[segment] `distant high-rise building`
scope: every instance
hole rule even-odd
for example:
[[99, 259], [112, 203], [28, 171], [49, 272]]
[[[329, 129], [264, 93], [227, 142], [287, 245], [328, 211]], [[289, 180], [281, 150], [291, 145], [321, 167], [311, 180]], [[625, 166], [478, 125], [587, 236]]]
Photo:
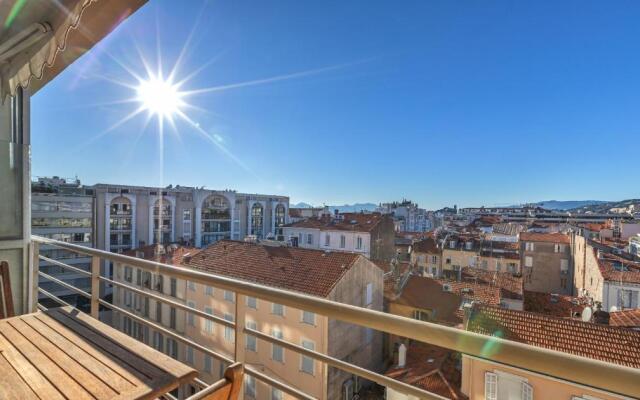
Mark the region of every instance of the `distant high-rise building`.
[[419, 205], [408, 200], [404, 200], [400, 202], [383, 203], [375, 210], [384, 214], [393, 214], [396, 228], [397, 231], [412, 232], [425, 232], [433, 229], [433, 215], [426, 210], [418, 207]]

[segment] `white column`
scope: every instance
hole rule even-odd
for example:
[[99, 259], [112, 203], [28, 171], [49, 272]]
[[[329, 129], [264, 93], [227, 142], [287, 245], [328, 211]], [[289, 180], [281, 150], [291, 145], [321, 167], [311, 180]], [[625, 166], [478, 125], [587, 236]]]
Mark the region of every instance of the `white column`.
[[278, 206], [279, 202], [277, 201], [272, 201], [271, 204], [271, 229], [271, 233], [275, 235], [275, 227], [276, 213], [276, 209]]
[[148, 217], [149, 223], [149, 228], [148, 237], [149, 239], [148, 244], [153, 244], [154, 230], [154, 221], [155, 217], [153, 213], [154, 206], [155, 202], [155, 199], [151, 199], [151, 204], [149, 207], [149, 219]]
[[131, 222], [131, 241], [132, 249], [137, 248], [138, 246], [137, 242], [136, 223], [136, 197], [130, 197], [129, 199], [131, 203], [131, 215], [132, 213]]
[[253, 204], [256, 202], [252, 202], [248, 203], [248, 211], [247, 216], [248, 214], [247, 223], [248, 221], [247, 228], [247, 235], [251, 235], [252, 233], [251, 229], [252, 227], [252, 212]]

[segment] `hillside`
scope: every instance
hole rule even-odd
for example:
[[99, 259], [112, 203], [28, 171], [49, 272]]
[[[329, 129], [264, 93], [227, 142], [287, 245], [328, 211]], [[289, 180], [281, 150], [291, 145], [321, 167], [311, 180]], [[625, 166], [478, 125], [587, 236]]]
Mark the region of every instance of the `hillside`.
[[[328, 206], [329, 210], [332, 212], [337, 209], [340, 213], [347, 212], [374, 211], [377, 207], [377, 205], [373, 203], [354, 203], [356, 204], [333, 205]], [[292, 208], [311, 208], [312, 205], [303, 202], [299, 202], [299, 203], [291, 205]]]
[[623, 212], [635, 213], [640, 212], [640, 199], [630, 199], [621, 201], [613, 202], [606, 202], [598, 204], [586, 205], [575, 208], [568, 210], [572, 212], [588, 213], [600, 213]]

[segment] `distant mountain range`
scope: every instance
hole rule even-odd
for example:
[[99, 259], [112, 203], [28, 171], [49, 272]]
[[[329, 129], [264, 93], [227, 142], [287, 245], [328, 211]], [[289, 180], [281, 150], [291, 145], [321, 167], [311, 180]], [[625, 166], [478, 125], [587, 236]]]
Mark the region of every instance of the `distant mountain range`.
[[[357, 203], [353, 204], [347, 204], [338, 206], [334, 205], [327, 206], [331, 212], [337, 209], [340, 213], [347, 212], [374, 211], [377, 207], [377, 205], [373, 203]], [[313, 206], [307, 203], [299, 202], [299, 203], [291, 205], [292, 208], [312, 208]]]
[[627, 200], [608, 202], [601, 202], [597, 204], [583, 205], [572, 209], [569, 211], [576, 212], [606, 213], [614, 212], [614, 208], [618, 212], [625, 212], [635, 213], [640, 212], [640, 199], [627, 199]]

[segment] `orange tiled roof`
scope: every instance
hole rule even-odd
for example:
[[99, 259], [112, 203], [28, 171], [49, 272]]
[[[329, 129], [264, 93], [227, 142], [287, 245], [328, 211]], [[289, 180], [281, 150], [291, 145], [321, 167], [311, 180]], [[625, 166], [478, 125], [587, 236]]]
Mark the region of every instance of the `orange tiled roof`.
[[[630, 261], [612, 254], [603, 254], [601, 258], [597, 259], [598, 265], [601, 273], [604, 279], [612, 282], [635, 283], [640, 283], [640, 263]], [[597, 250], [594, 248], [593, 250], [597, 258]]]
[[335, 285], [354, 264], [361, 255], [342, 252], [326, 252], [318, 250], [284, 247], [277, 247], [231, 240], [222, 240], [202, 250], [183, 265], [200, 270], [243, 280], [322, 297], [328, 296]]
[[441, 250], [438, 247], [436, 242], [434, 238], [429, 237], [425, 239], [417, 242], [412, 245], [412, 251], [416, 252], [432, 254], [440, 254]]
[[543, 314], [556, 317], [567, 318], [571, 318], [582, 313], [585, 307], [589, 305], [589, 300], [585, 298], [574, 297], [566, 295], [552, 295], [548, 293], [535, 292], [531, 291], [524, 291], [524, 310]]
[[318, 218], [310, 218], [285, 225], [286, 227], [307, 228], [323, 230], [341, 230], [363, 232], [369, 232], [375, 228], [384, 218], [391, 218], [388, 216], [375, 212], [373, 213], [340, 213], [340, 219], [336, 219], [333, 215], [329, 215]]
[[568, 235], [566, 235], [559, 233], [540, 233], [526, 232], [522, 232], [519, 237], [520, 241], [541, 242], [563, 243], [568, 244], [570, 243], [570, 239]]
[[468, 331], [495, 336], [536, 346], [635, 368], [640, 368], [640, 332], [629, 329], [620, 328], [563, 318], [552, 317], [530, 312], [506, 309], [478, 304], [473, 307], [467, 326]]
[[632, 328], [640, 328], [640, 309], [630, 309], [626, 310], [611, 312], [609, 313], [610, 317], [609, 325], [614, 326]]
[[192, 256], [198, 253], [201, 249], [178, 245], [168, 245], [164, 246], [160, 245], [162, 252], [158, 254], [158, 245], [148, 245], [139, 248], [123, 252], [124, 255], [141, 258], [152, 261], [173, 265], [179, 265], [182, 263], [185, 256]]
[[404, 367], [393, 366], [386, 371], [385, 375], [392, 378], [444, 397], [450, 399], [458, 400], [468, 398], [459, 391], [461, 379], [461, 375], [455, 366], [455, 353], [449, 350], [437, 346], [416, 342], [409, 345], [407, 349], [407, 353], [406, 363]]
[[472, 281], [476, 280], [480, 283], [496, 287], [500, 289], [500, 297], [518, 300], [523, 300], [523, 280], [522, 276], [516, 276], [509, 272], [486, 271], [482, 269], [466, 267], [462, 271], [462, 279], [466, 281]]

